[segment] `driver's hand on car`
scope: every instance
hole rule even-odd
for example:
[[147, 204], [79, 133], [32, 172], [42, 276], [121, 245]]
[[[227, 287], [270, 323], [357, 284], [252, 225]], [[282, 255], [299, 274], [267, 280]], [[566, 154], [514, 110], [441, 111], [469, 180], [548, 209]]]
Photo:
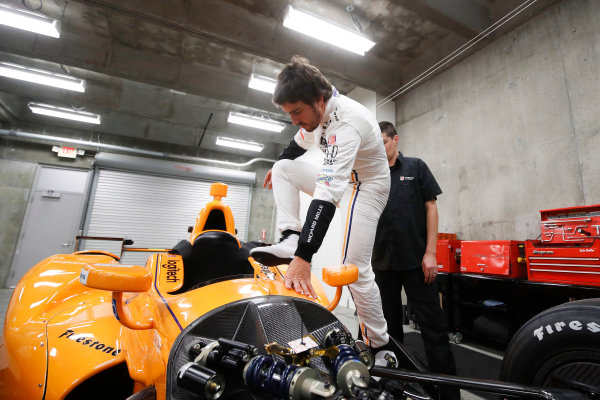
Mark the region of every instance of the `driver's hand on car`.
[[263, 187], [265, 188], [272, 189], [272, 182], [271, 178], [272, 174], [272, 169], [270, 169], [267, 173], [265, 177]]
[[285, 277], [285, 287], [288, 289], [293, 289], [298, 293], [306, 295], [316, 299], [318, 298], [316, 292], [311, 283], [311, 274], [310, 263], [303, 259], [296, 256], [289, 265]]

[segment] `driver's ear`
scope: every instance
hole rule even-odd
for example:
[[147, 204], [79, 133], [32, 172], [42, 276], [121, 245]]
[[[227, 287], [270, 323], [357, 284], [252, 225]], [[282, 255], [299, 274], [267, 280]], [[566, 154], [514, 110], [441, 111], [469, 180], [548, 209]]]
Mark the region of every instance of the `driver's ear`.
[[321, 95], [318, 101], [317, 102], [318, 105], [321, 106], [324, 104], [324, 99], [322, 95]]

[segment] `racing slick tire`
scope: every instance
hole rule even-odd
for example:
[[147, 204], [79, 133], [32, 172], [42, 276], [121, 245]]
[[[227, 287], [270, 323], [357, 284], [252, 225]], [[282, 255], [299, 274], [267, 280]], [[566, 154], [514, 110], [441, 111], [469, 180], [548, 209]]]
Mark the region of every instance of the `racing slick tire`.
[[590, 393], [600, 393], [600, 299], [589, 299], [574, 301], [551, 308], [535, 316], [523, 325], [514, 335], [507, 348], [501, 370], [500, 379], [511, 382], [539, 386], [549, 386], [575, 389]]

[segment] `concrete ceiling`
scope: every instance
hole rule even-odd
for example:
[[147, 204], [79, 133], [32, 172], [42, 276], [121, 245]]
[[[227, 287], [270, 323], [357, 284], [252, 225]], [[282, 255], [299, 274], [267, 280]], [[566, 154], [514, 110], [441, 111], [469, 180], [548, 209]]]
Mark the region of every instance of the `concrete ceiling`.
[[[300, 54], [319, 67], [343, 94], [359, 86], [387, 96], [450, 54], [519, 6], [524, 10], [493, 34], [455, 60], [459, 60], [540, 12], [557, 0], [228, 0], [0, 0], [1, 4], [31, 9], [62, 21], [61, 38], [52, 38], [0, 25], [0, 60], [71, 75], [86, 79], [88, 88], [84, 94], [66, 91], [0, 77], [0, 122], [4, 128], [144, 149], [224, 160], [244, 161], [254, 157], [275, 158], [295, 132], [286, 115], [272, 105], [268, 94], [247, 87], [251, 73], [273, 77], [293, 55]], [[328, 45], [282, 27], [282, 21], [288, 4], [327, 18], [351, 29], [361, 29], [377, 44], [363, 57]], [[32, 114], [26, 105], [30, 100], [102, 114], [101, 125], [91, 125]], [[230, 110], [261, 115], [288, 122], [282, 134], [246, 128], [226, 123]], [[259, 153], [215, 146], [216, 136], [233, 137], [263, 143], [264, 149]], [[352, 14], [345, 9], [350, 5], [354, 7]]]

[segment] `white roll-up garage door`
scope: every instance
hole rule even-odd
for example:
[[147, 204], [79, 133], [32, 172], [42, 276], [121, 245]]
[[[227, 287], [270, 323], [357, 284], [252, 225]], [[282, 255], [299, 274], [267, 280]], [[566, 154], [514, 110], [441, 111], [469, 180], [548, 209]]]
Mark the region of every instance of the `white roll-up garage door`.
[[[211, 182], [105, 169], [99, 169], [92, 200], [86, 221], [84, 235], [89, 236], [112, 237], [123, 237], [134, 240], [134, 247], [155, 248], [172, 248], [178, 241], [189, 237], [188, 227], [194, 225], [197, 215], [207, 202], [212, 200], [209, 194]], [[228, 195], [222, 200], [231, 208], [240, 241], [246, 241], [251, 197], [251, 186], [238, 184], [228, 184]], [[119, 255], [121, 243], [96, 240], [86, 240], [79, 249], [99, 249]], [[125, 252], [121, 263], [144, 265], [149, 253]]]

